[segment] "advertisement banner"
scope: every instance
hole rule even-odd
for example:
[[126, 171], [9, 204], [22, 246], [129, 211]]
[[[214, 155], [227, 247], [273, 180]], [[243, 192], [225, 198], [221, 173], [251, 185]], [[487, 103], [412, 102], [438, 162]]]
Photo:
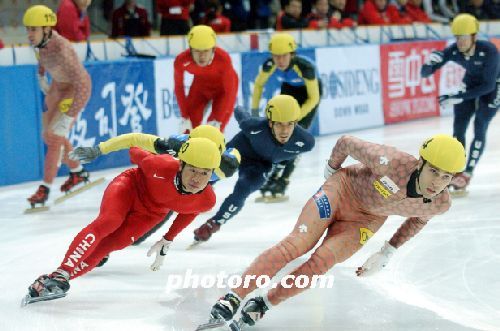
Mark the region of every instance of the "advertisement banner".
[[[92, 79], [92, 95], [84, 110], [79, 114], [70, 134], [70, 140], [73, 146], [94, 146], [101, 142], [124, 133], [143, 133], [156, 134], [156, 119], [154, 103], [155, 97], [153, 69], [153, 61], [143, 60], [108, 62], [86, 64], [86, 68]], [[113, 167], [124, 166], [130, 164], [128, 150], [112, 153], [106, 156], [101, 157], [86, 166], [87, 170], [94, 170]]]
[[[162, 137], [167, 137], [179, 133], [180, 121], [180, 110], [175, 96], [174, 87], [174, 58], [164, 58], [155, 61], [154, 64], [156, 96], [156, 100], [158, 135]], [[237, 123], [233, 116], [226, 127], [225, 132], [226, 141], [230, 139], [240, 130]], [[233, 66], [239, 78], [241, 77], [241, 59], [240, 54], [230, 54]], [[193, 75], [186, 73], [184, 77], [185, 93], [187, 94], [193, 79]], [[242, 97], [241, 82], [240, 80], [236, 105], [237, 104], [241, 105], [243, 101]], [[211, 110], [211, 105], [209, 104], [205, 112], [204, 123]]]
[[382, 82], [382, 86], [384, 117], [385, 123], [392, 123], [414, 119], [439, 115], [438, 92], [440, 77], [439, 71], [427, 79], [423, 79], [420, 74], [421, 67], [431, 52], [435, 50], [442, 50], [445, 45], [445, 41], [426, 41], [424, 42], [386, 44], [380, 46], [380, 51]]
[[316, 49], [316, 57], [321, 79], [323, 83], [323, 93], [319, 109], [319, 131], [320, 135], [383, 125], [383, 116], [381, 106], [381, 96], [379, 47], [375, 45], [368, 46], [321, 48]]

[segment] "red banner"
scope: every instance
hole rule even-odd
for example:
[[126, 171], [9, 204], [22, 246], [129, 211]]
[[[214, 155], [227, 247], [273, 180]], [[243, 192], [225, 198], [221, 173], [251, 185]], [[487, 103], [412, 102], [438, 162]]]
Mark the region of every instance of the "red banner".
[[422, 42], [391, 44], [385, 44], [380, 46], [381, 67], [384, 119], [385, 123], [392, 123], [419, 118], [434, 116], [439, 116], [439, 105], [437, 99], [439, 91], [439, 71], [427, 79], [423, 79], [420, 74], [421, 67], [431, 52], [435, 50], [443, 50], [446, 44], [444, 41], [430, 41], [428, 42]]
[[490, 38], [490, 41], [496, 45], [498, 47], [496, 48], [500, 50], [500, 38], [497, 38], [494, 37]]

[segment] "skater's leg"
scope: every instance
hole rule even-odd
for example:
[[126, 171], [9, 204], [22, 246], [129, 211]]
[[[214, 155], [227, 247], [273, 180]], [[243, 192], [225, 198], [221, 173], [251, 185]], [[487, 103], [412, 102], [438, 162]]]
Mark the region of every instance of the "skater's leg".
[[103, 239], [111, 234], [121, 226], [132, 209], [136, 194], [131, 176], [126, 172], [118, 176], [109, 184], [104, 193], [99, 214], [97, 218], [80, 232], [71, 243], [59, 268], [65, 270], [71, 275], [79, 266], [82, 261], [89, 257]]

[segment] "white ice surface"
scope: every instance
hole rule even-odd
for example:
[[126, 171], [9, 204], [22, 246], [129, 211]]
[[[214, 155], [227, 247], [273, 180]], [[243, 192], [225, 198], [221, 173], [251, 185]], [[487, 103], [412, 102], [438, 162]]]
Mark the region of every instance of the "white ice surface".
[[[303, 204], [323, 182], [323, 166], [338, 136], [326, 136], [318, 139], [314, 151], [303, 156], [293, 176], [289, 191], [290, 199], [287, 203], [266, 205], [253, 203], [257, 193], [251, 196], [243, 210], [207, 243], [191, 251], [184, 250], [192, 242], [192, 230], [214, 213], [203, 214], [178, 236], [167, 256], [164, 267], [158, 272], [151, 272], [148, 267], [152, 261], [146, 257], [147, 249], [163, 234], [169, 223], [144, 243], [112, 254], [107, 264], [72, 282], [67, 298], [34, 304], [22, 309], [18, 306], [29, 285], [38, 275], [50, 272], [59, 265], [69, 244], [79, 230], [96, 217], [105, 183], [38, 216], [22, 214], [27, 199], [39, 183], [28, 183], [0, 188], [0, 330], [194, 330], [195, 326], [206, 321], [211, 306], [226, 289], [191, 289], [167, 288], [167, 275], [183, 274], [188, 267], [197, 275], [214, 274], [223, 271], [229, 274], [240, 274], [259, 253], [276, 243], [290, 231]], [[358, 279], [353, 272], [391, 236], [403, 221], [403, 217], [391, 217], [363, 249], [346, 262], [334, 267], [329, 273], [336, 278], [332, 289], [311, 289], [271, 309], [253, 330], [386, 330], [438, 330], [451, 331], [474, 330], [500, 330], [500, 218], [499, 214], [500, 168], [500, 119], [497, 115], [491, 124], [485, 153], [476, 170], [468, 197], [455, 200], [449, 212], [432, 220], [421, 233], [398, 250], [387, 269], [372, 278]], [[417, 156], [419, 145], [424, 138], [438, 132], [451, 133], [452, 118], [435, 118], [351, 133], [367, 140], [393, 145]], [[234, 178], [217, 183], [218, 206], [232, 189]], [[114, 169], [92, 174], [96, 178], [104, 175], [108, 182], [123, 169]], [[288, 266], [288, 270], [307, 260], [307, 255]], [[55, 188], [64, 180], [58, 177]]]

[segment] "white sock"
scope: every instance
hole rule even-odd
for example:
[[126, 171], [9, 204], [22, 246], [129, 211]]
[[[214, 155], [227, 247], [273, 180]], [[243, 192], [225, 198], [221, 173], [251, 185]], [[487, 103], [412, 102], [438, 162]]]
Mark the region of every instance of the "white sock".
[[78, 167], [70, 169], [70, 172], [77, 173], [75, 172], [79, 172], [83, 170], [83, 166], [81, 165], [78, 166]]

